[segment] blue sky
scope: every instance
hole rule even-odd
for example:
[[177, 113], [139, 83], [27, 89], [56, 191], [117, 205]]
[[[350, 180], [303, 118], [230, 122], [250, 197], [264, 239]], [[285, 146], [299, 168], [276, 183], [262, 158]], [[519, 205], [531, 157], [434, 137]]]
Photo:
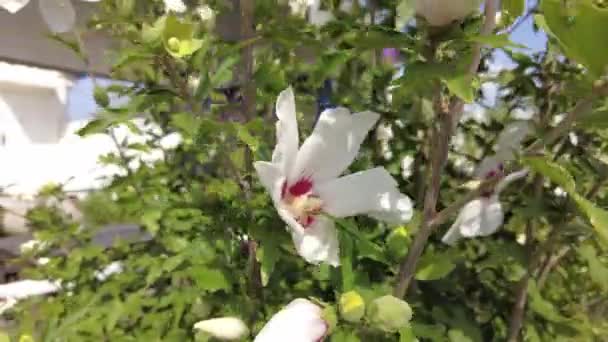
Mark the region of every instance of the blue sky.
[[[93, 97], [93, 84], [90, 78], [83, 75], [83, 77], [77, 80], [74, 85], [68, 98], [68, 113], [70, 120], [77, 120], [89, 118], [93, 116], [97, 110]], [[544, 50], [547, 39], [546, 35], [542, 32], [533, 32], [533, 17], [531, 16], [522, 23], [511, 33], [511, 38], [514, 42], [522, 44], [528, 47], [530, 53], [538, 52]], [[503, 52], [497, 51], [493, 62], [501, 66], [512, 66], [513, 64]], [[108, 80], [98, 79], [99, 85], [106, 85], [110, 83]], [[536, 1], [528, 1], [528, 7], [531, 8], [536, 5]]]

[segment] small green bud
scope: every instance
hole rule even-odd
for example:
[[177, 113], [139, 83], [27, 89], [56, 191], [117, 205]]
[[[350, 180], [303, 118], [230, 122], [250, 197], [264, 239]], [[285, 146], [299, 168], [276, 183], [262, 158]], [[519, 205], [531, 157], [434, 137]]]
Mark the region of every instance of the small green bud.
[[386, 332], [395, 332], [402, 328], [407, 326], [412, 317], [412, 311], [408, 303], [390, 295], [387, 295], [374, 300], [369, 307], [368, 314], [369, 319], [372, 325], [377, 328]]
[[110, 99], [108, 95], [106, 90], [104, 88], [97, 86], [95, 86], [93, 94], [94, 99], [97, 104], [102, 107], [107, 107], [110, 103]]
[[357, 292], [353, 291], [349, 291], [349, 292], [342, 294], [339, 301], [340, 315], [347, 321], [355, 323], [361, 320], [361, 319], [365, 314], [365, 303], [363, 299]]
[[410, 243], [410, 239], [408, 231], [405, 227], [402, 226], [395, 229], [388, 235], [387, 240], [387, 247], [390, 255], [396, 259], [400, 259], [404, 258], [408, 251], [408, 247]]
[[178, 51], [180, 47], [180, 40], [176, 37], [170, 37], [167, 42], [168, 46], [171, 51]]

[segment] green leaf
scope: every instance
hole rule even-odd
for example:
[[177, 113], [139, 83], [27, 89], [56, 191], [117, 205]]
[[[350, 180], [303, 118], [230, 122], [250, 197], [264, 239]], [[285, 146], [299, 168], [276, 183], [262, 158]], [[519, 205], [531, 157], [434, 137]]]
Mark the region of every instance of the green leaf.
[[587, 67], [594, 79], [601, 77], [606, 71], [608, 63], [608, 44], [604, 43], [608, 35], [608, 9], [596, 7], [591, 0], [570, 1], [556, 0], [542, 0], [539, 6], [544, 15], [547, 27], [551, 29], [549, 33], [555, 37], [568, 57]]
[[506, 17], [507, 23], [511, 23], [518, 17], [524, 14], [526, 7], [526, 0], [501, 0], [502, 10], [502, 15]]
[[10, 338], [9, 335], [4, 332], [0, 332], [0, 342], [10, 342]]
[[397, 6], [396, 11], [396, 15], [397, 17], [395, 22], [396, 26], [394, 27], [398, 30], [401, 30], [413, 17], [415, 13], [415, 4], [413, 0], [400, 0]]
[[608, 128], [608, 108], [604, 107], [587, 114], [583, 115], [577, 120], [576, 125], [583, 128], [588, 129], [596, 129], [600, 130]]
[[595, 229], [595, 231], [600, 241], [604, 246], [608, 247], [608, 211], [600, 208], [590, 201], [577, 194], [571, 194], [573, 198], [579, 206], [580, 210], [584, 212], [588, 218], [590, 222]]
[[170, 120], [172, 126], [180, 130], [180, 131], [185, 137], [192, 138], [197, 134], [198, 128], [200, 125], [200, 120], [191, 113], [185, 112], [181, 112], [172, 115]]
[[279, 258], [281, 251], [279, 242], [271, 236], [266, 236], [266, 239], [258, 247], [256, 253], [256, 259], [260, 262], [262, 283], [265, 287], [268, 283], [271, 275], [274, 269], [275, 265]]
[[256, 137], [251, 134], [249, 130], [245, 125], [239, 124], [235, 124], [235, 125], [237, 132], [237, 137], [250, 148], [252, 152], [256, 152], [258, 149], [260, 145], [260, 140]]
[[593, 246], [589, 244], [585, 244], [578, 249], [579, 254], [587, 263], [589, 267], [588, 273], [591, 278], [593, 282], [605, 291], [608, 291], [608, 268], [602, 263], [598, 257], [597, 252]]
[[444, 79], [446, 85], [451, 92], [460, 98], [467, 103], [472, 103], [475, 99], [476, 92], [478, 88], [479, 83], [477, 79], [473, 79], [467, 75], [460, 75], [452, 78]]
[[508, 34], [502, 34], [498, 35], [477, 36], [469, 38], [469, 40], [483, 44], [495, 48], [515, 47], [520, 48], [528, 48], [524, 45], [520, 44], [511, 41]]
[[341, 329], [334, 332], [331, 336], [331, 342], [357, 342], [361, 341], [357, 336], [355, 332], [351, 329], [347, 329], [345, 330]]
[[411, 326], [407, 326], [399, 330], [399, 342], [418, 342], [418, 340], [415, 335]]
[[351, 238], [347, 232], [338, 230], [340, 245], [340, 268], [341, 278], [342, 292], [344, 293], [353, 290], [355, 281], [355, 275], [353, 272], [353, 243]]
[[210, 79], [210, 83], [212, 87], [220, 87], [225, 85], [230, 82], [233, 78], [233, 72], [234, 66], [240, 61], [240, 57], [236, 55], [224, 59], [217, 69], [212, 75]]
[[562, 316], [552, 303], [544, 299], [541, 295], [538, 289], [534, 280], [531, 280], [528, 285], [528, 292], [530, 308], [536, 313], [546, 319], [552, 322], [563, 322], [569, 320]]
[[176, 17], [172, 15], [166, 17], [163, 33], [163, 41], [166, 51], [174, 57], [179, 58], [191, 55], [203, 46], [203, 40], [193, 38], [194, 34], [195, 25], [192, 23], [181, 21]]
[[425, 324], [413, 322], [411, 324], [413, 332], [416, 336], [420, 338], [424, 338], [436, 342], [445, 342], [445, 331], [446, 329], [444, 325], [440, 324]]
[[154, 235], [158, 232], [160, 228], [159, 221], [162, 216], [163, 210], [156, 208], [145, 211], [141, 218], [141, 222], [150, 234]]
[[448, 331], [448, 337], [450, 342], [473, 342], [473, 340], [465, 335], [461, 330], [456, 330], [452, 329]]
[[565, 168], [546, 157], [526, 157], [522, 159], [522, 163], [526, 165], [535, 172], [536, 172], [546, 177], [569, 193], [575, 193], [576, 184], [572, 176]]
[[165, 24], [167, 17], [163, 16], [156, 20], [154, 24], [151, 26], [145, 23], [143, 24], [141, 33], [143, 42], [147, 44], [160, 44], [163, 34], [165, 28]]
[[93, 90], [93, 98], [99, 107], [106, 107], [110, 105], [110, 97], [108, 96], [108, 92], [103, 88], [99, 86], [95, 86]]
[[231, 285], [226, 276], [222, 271], [214, 269], [210, 269], [205, 267], [193, 267], [190, 272], [199, 289], [204, 290], [211, 292], [222, 290], [230, 290]]
[[362, 234], [358, 230], [354, 223], [346, 219], [332, 218], [338, 227], [349, 233], [353, 237], [356, 242], [355, 246], [357, 247], [358, 251], [357, 256], [362, 257], [366, 257], [385, 264], [390, 265], [391, 263], [387, 257], [384, 251], [381, 247], [374, 243], [370, 241]]
[[432, 253], [426, 253], [421, 259], [418, 265], [415, 278], [421, 281], [428, 281], [440, 279], [448, 275], [457, 266], [453, 261], [453, 257], [447, 253], [442, 253], [438, 254]]
[[76, 132], [79, 136], [83, 137], [95, 134], [104, 133], [105, 131], [112, 123], [111, 121], [105, 118], [97, 118], [99, 119], [94, 119], [90, 121], [83, 127]]

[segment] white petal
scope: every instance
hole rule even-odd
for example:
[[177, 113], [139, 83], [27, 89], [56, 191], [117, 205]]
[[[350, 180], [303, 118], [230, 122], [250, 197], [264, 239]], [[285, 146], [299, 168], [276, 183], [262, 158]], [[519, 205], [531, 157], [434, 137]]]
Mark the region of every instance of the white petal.
[[16, 299], [9, 297], [5, 297], [7, 298], [0, 298], [0, 315], [4, 313], [6, 311], [10, 309], [16, 305], [18, 301]]
[[254, 167], [260, 179], [260, 181], [269, 193], [276, 204], [280, 200], [281, 192], [281, 188], [285, 178], [280, 168], [275, 164], [267, 162], [262, 161], [254, 162]]
[[452, 246], [456, 244], [462, 237], [462, 236], [459, 229], [459, 224], [458, 222], [453, 225], [443, 237], [441, 241], [446, 244]]
[[305, 299], [296, 299], [289, 304], [282, 310], [275, 314], [267, 324], [262, 329], [253, 342], [275, 342], [279, 341], [300, 342], [316, 342], [321, 340], [327, 333], [328, 329], [328, 325], [322, 318], [322, 308]]
[[516, 121], [506, 126], [500, 134], [497, 140], [496, 147], [497, 154], [505, 160], [512, 160], [514, 157], [514, 152], [520, 150], [523, 140], [532, 132], [532, 128], [528, 122], [524, 121]]
[[492, 172], [496, 173], [501, 170], [501, 166], [503, 166], [504, 160], [498, 156], [494, 155], [493, 156], [485, 157], [480, 163], [475, 171], [475, 178], [481, 180], [485, 180]]
[[495, 190], [495, 195], [499, 195], [505, 188], [513, 182], [518, 180], [527, 176], [529, 171], [528, 169], [523, 169], [523, 170], [516, 172], [510, 174], [505, 177], [496, 185]]
[[395, 190], [395, 191], [386, 193], [381, 196], [380, 202], [382, 209], [380, 210], [367, 213], [367, 215], [381, 221], [396, 225], [410, 221], [413, 215], [413, 203], [409, 197]]
[[501, 205], [496, 196], [493, 196], [489, 198], [479, 198], [472, 201], [464, 206], [452, 228], [458, 227], [461, 235], [468, 238], [479, 236], [486, 236], [496, 232], [503, 222], [504, 217]]
[[6, 298], [8, 297], [16, 299], [21, 299], [33, 296], [53, 293], [57, 292], [60, 288], [58, 284], [54, 282], [43, 280], [23, 280], [0, 285], [0, 298]]
[[75, 11], [70, 0], [41, 0], [39, 3], [41, 13], [43, 18], [53, 33], [61, 33], [70, 31], [74, 27], [76, 15]]
[[13, 14], [19, 11], [20, 10], [29, 3], [30, 0], [0, 0], [0, 7], [1, 7]]
[[279, 164], [285, 175], [289, 174], [289, 169], [293, 167], [298, 152], [299, 142], [298, 125], [297, 121], [294, 94], [292, 88], [290, 87], [280, 93], [277, 99], [276, 106], [276, 114], [278, 118], [276, 126], [277, 143], [272, 158], [273, 163]]
[[376, 168], [352, 174], [320, 184], [314, 189], [323, 201], [323, 210], [329, 214], [338, 217], [345, 217], [363, 214], [370, 214], [375, 217], [382, 216], [390, 221], [404, 222], [410, 219], [413, 213], [412, 202], [408, 197], [399, 193], [398, 184], [388, 172], [382, 167]]
[[124, 268], [122, 263], [118, 261], [116, 261], [111, 263], [105, 267], [101, 270], [95, 272], [95, 276], [98, 281], [104, 281], [110, 277], [110, 276], [115, 274], [122, 273]]
[[379, 119], [379, 114], [371, 112], [362, 112], [351, 115], [345, 107], [325, 110], [321, 115], [312, 133], [306, 140], [299, 150], [294, 168], [289, 176], [290, 183], [304, 177], [311, 177], [314, 183], [318, 184], [337, 177], [345, 171], [355, 158], [364, 139], [369, 131]]
[[294, 244], [299, 255], [303, 257], [308, 262], [313, 264], [326, 263], [337, 267], [339, 264], [339, 248], [337, 231], [332, 220], [322, 216], [317, 216], [314, 223], [310, 226], [301, 230], [292, 229], [291, 231]]
[[188, 9], [187, 8], [185, 4], [182, 0], [163, 0], [165, 6], [165, 10], [168, 11], [173, 11], [178, 13], [182, 13], [186, 11]]
[[195, 329], [203, 331], [220, 340], [238, 340], [249, 334], [249, 330], [242, 320], [234, 317], [224, 317], [211, 319], [198, 322], [194, 326]]

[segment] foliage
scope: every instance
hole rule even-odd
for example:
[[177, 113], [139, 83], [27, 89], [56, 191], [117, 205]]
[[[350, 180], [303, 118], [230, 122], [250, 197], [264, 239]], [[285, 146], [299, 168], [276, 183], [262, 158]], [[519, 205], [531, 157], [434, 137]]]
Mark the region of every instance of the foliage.
[[[234, 316], [243, 318], [254, 334], [285, 304], [298, 297], [314, 298], [330, 312], [340, 312], [340, 299], [357, 294], [367, 305], [392, 293], [400, 263], [419, 232], [424, 198], [436, 143], [432, 137], [446, 103], [456, 99], [485, 104], [483, 84], [494, 84], [500, 89], [495, 103], [486, 109], [486, 121], [462, 120], [456, 129], [441, 181], [439, 211], [463, 197], [474, 167], [492, 148], [498, 134], [517, 112], [532, 111], [535, 130], [526, 147], [544, 139], [556, 127], [556, 121], [581, 101], [591, 98], [595, 82], [603, 75], [608, 59], [605, 42], [606, 10], [590, 0], [572, 1], [541, 0], [534, 27], [550, 34], [545, 51], [531, 54], [510, 41], [507, 35], [479, 37], [482, 15], [476, 13], [459, 23], [440, 30], [420, 24], [395, 31], [395, 21], [412, 15], [411, 1], [375, 1], [372, 6], [353, 5], [352, 12], [342, 11], [339, 0], [323, 2], [336, 18], [320, 28], [290, 13], [284, 1], [255, 0], [255, 35], [234, 40], [235, 1], [205, 0], [216, 15], [214, 26], [197, 15], [196, 7], [203, 1], [188, 1], [189, 12], [166, 14], [161, 1], [103, 0], [89, 27], [110, 34], [118, 43], [111, 77], [129, 80], [129, 84], [94, 90], [102, 110], [80, 134], [107, 134], [107, 128], [140, 117], [160, 128], [160, 134], [143, 144], [121, 146], [123, 154], [106, 156], [103, 161], [124, 169], [101, 193], [92, 196], [82, 205], [90, 224], [82, 230], [79, 223], [57, 214], [52, 208], [32, 213], [37, 238], [47, 243], [28, 257], [51, 256], [48, 264], [27, 270], [30, 277], [61, 280], [66, 290], [54, 296], [25, 301], [12, 312], [18, 333], [32, 335], [36, 341], [185, 341], [205, 339], [191, 329], [197, 321], [213, 317]], [[338, 317], [329, 341], [503, 341], [507, 336], [516, 285], [528, 271], [531, 275], [523, 335], [527, 341], [592, 341], [608, 335], [606, 278], [608, 267], [606, 253], [608, 192], [600, 185], [608, 178], [606, 125], [589, 125], [582, 119], [561, 136], [507, 164], [507, 171], [529, 166], [534, 176], [505, 190], [500, 198], [506, 213], [504, 228], [489, 237], [467, 240], [452, 248], [438, 242], [454, 217], [436, 228], [425, 248], [407, 298], [413, 317], [410, 326], [394, 325], [368, 317]], [[308, 265], [296, 254], [291, 239], [251, 166], [253, 160], [270, 160], [274, 142], [273, 104], [278, 93], [289, 85], [294, 86], [302, 126], [311, 128], [319, 112], [315, 103], [318, 92], [328, 78], [332, 81], [331, 103], [356, 111], [375, 110], [393, 130], [388, 160], [376, 140], [367, 139], [352, 171], [383, 165], [399, 180], [401, 191], [417, 201], [417, 218], [403, 226], [393, 227], [362, 217], [339, 221], [342, 267]], [[150, 241], [120, 241], [105, 250], [90, 241], [99, 226], [113, 221], [134, 220], [153, 237]], [[162, 159], [132, 167], [130, 153], [162, 148]], [[396, 77], [395, 66], [382, 59], [382, 48], [397, 48], [405, 65], [403, 74]], [[478, 74], [467, 74], [475, 44], [487, 44]], [[513, 68], [492, 72], [487, 69], [499, 49], [515, 64]], [[523, 1], [501, 1], [515, 26], [524, 12]], [[115, 260], [123, 263], [123, 271], [99, 282], [95, 273]], [[178, 147], [161, 147], [161, 137], [177, 133], [182, 137]], [[402, 158], [413, 157], [412, 176], [402, 177]], [[254, 108], [242, 108], [250, 86], [254, 89]], [[126, 104], [114, 108], [107, 95], [129, 98]], [[247, 73], [248, 48], [254, 47], [253, 72]], [[592, 112], [605, 114], [606, 103], [592, 102]], [[538, 267], [530, 270], [535, 252], [540, 254]]]

